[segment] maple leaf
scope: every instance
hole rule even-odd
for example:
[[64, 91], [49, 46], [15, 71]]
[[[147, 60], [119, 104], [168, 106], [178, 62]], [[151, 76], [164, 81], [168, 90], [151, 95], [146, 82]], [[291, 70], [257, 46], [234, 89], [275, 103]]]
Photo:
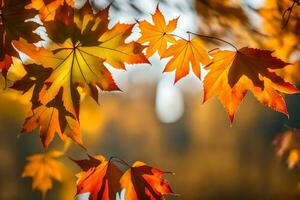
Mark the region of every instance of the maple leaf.
[[74, 6], [74, 0], [30, 0], [33, 1], [24, 8], [29, 9], [35, 9], [39, 11], [39, 15], [41, 20], [44, 21], [49, 21], [54, 19], [56, 14], [56, 10], [62, 5], [66, 2], [68, 5], [73, 6]]
[[169, 173], [164, 171], [147, 166], [145, 163], [139, 162], [135, 162], [130, 169], [129, 168], [122, 177], [120, 181], [122, 187], [125, 188], [125, 200], [142, 200], [146, 199], [157, 200], [164, 200], [163, 195], [169, 194], [173, 194], [168, 182], [160, 176], [164, 174]]
[[32, 18], [38, 13], [35, 10], [23, 8], [31, 1], [27, 0], [2, 0], [0, 3], [0, 68], [1, 72], [6, 78], [7, 72], [12, 63], [13, 63], [12, 56], [19, 57], [18, 53], [13, 47], [11, 41], [13, 40], [17, 40], [21, 37], [32, 43], [38, 42], [41, 38], [35, 33], [32, 32], [40, 26], [36, 23], [31, 21], [25, 21]]
[[83, 171], [76, 175], [78, 177], [77, 184], [77, 194], [90, 193], [89, 200], [109, 200], [109, 199], [113, 200], [116, 198], [116, 194], [120, 191], [120, 185], [119, 181], [122, 175], [122, 171], [114, 164], [109, 160], [107, 162], [103, 156], [99, 156], [95, 157], [89, 156], [89, 160], [85, 160], [75, 161], [82, 169]]
[[142, 44], [145, 43], [149, 43], [149, 44], [146, 51], [146, 55], [149, 59], [157, 50], [159, 55], [162, 55], [163, 53], [167, 48], [168, 41], [170, 43], [175, 43], [176, 41], [175, 37], [173, 35], [169, 35], [176, 29], [178, 18], [172, 20], [167, 24], [163, 15], [157, 6], [155, 13], [152, 16], [153, 24], [150, 23], [145, 20], [139, 22], [139, 27], [141, 31], [141, 35], [142, 35], [138, 40], [138, 42]]
[[62, 177], [61, 171], [62, 167], [62, 164], [57, 159], [63, 155], [63, 153], [59, 151], [55, 150], [53, 150], [43, 154], [36, 154], [27, 158], [28, 162], [29, 162], [25, 167], [23, 172], [22, 177], [32, 177], [33, 181], [32, 186], [33, 189], [36, 189], [42, 192], [43, 196], [44, 198], [45, 196], [47, 191], [52, 188], [52, 179], [59, 181], [61, 181]]
[[219, 96], [219, 98], [229, 115], [231, 123], [233, 121], [235, 112], [249, 89], [257, 99], [262, 103], [270, 107], [279, 112], [281, 112], [287, 115], [288, 114], [284, 99], [277, 91], [278, 91], [288, 94], [294, 94], [299, 92], [295, 86], [287, 82], [275, 73], [275, 70], [284, 68], [288, 64], [272, 56], [272, 52], [270, 51], [249, 48], [245, 47], [235, 52], [231, 51], [217, 51], [212, 54], [213, 58], [211, 63], [206, 68], [210, 70], [204, 80], [204, 103], [210, 98], [214, 96]]
[[207, 52], [203, 47], [202, 43], [199, 39], [195, 38], [191, 40], [185, 40], [181, 39], [171, 46], [165, 51], [162, 53], [161, 57], [164, 58], [171, 57], [172, 55], [172, 58], [167, 64], [164, 70], [164, 72], [170, 72], [176, 70], [175, 83], [179, 80], [185, 76], [189, 74], [190, 68], [190, 64], [191, 64], [193, 71], [198, 78], [200, 79], [201, 76], [200, 65], [201, 64], [205, 65], [209, 63], [209, 57]]
[[53, 72], [45, 82], [39, 96], [41, 103], [45, 105], [55, 97], [62, 87], [63, 89], [62, 100], [66, 109], [78, 118], [79, 112], [79, 98], [78, 87], [81, 87], [87, 93], [96, 98], [98, 93], [97, 88], [108, 91], [119, 89], [107, 68], [104, 64], [104, 61], [117, 69], [125, 69], [125, 63], [131, 64], [148, 63], [147, 58], [141, 53], [144, 47], [135, 42], [125, 43], [126, 38], [130, 36], [133, 25], [121, 24], [117, 24], [111, 29], [107, 29], [108, 19], [108, 9], [95, 15], [88, 1], [83, 8], [77, 10], [66, 4], [58, 8], [56, 12], [55, 20], [43, 23], [46, 29], [49, 37], [53, 43], [47, 48], [38, 48], [31, 44], [26, 43], [24, 40], [14, 41], [14, 46], [21, 51], [28, 55], [31, 59], [45, 67], [52, 68]]
[[56, 132], [63, 141], [68, 137], [75, 141], [79, 145], [83, 146], [80, 134], [79, 122], [74, 118], [73, 114], [66, 110], [61, 100], [62, 90], [61, 90], [55, 98], [45, 105], [42, 104], [34, 108], [28, 113], [23, 126], [22, 133], [30, 132], [38, 127], [41, 139], [44, 147], [48, 147], [55, 135]]
[[300, 158], [300, 142], [299, 144], [300, 138], [299, 130], [288, 130], [283, 133], [279, 134], [274, 140], [273, 143], [274, 144], [276, 148], [276, 152], [277, 156], [282, 157], [286, 157], [287, 162], [289, 169], [293, 169], [295, 166], [299, 164]]

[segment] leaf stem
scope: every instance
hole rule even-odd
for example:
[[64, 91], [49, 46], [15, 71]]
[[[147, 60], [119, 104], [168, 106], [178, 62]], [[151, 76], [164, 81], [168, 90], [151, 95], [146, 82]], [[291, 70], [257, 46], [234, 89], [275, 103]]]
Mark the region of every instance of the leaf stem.
[[[190, 39], [186, 39], [178, 35], [174, 34], [165, 33], [164, 35], [167, 35], [176, 37], [186, 41], [190, 41], [191, 40], [190, 35], [194, 35], [198, 37], [207, 38], [213, 40], [217, 40], [227, 44], [234, 48], [237, 52], [238, 50], [238, 48], [234, 45], [231, 43], [220, 38], [215, 37], [211, 36], [203, 35], [195, 33], [189, 31], [185, 32], [188, 34], [188, 38]], [[214, 50], [218, 49], [217, 47], [216, 49], [212, 49]]]
[[237, 52], [238, 50], [238, 48], [234, 45], [231, 43], [220, 38], [215, 37], [211, 36], [204, 35], [195, 33], [188, 31], [186, 32], [189, 34], [191, 34], [199, 37], [206, 38], [213, 40], [217, 40], [227, 44], [234, 48]]
[[125, 161], [124, 160], [117, 157], [111, 156], [113, 157], [110, 157], [109, 161], [113, 161], [113, 160], [122, 164], [128, 167], [129, 168], [131, 168], [131, 166]]
[[210, 53], [216, 50], [219, 50], [219, 48], [213, 48], [215, 49], [211, 49], [211, 50], [207, 52]]
[[175, 34], [165, 33], [165, 35], [172, 36], [179, 38], [186, 41], [190, 41], [186, 39], [185, 38]]

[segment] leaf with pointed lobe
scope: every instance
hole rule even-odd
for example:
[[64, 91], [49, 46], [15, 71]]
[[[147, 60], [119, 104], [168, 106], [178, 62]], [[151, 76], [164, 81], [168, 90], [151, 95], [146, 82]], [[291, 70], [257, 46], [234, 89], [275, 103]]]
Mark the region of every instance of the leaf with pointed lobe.
[[139, 23], [139, 27], [141, 31], [141, 35], [142, 35], [138, 40], [138, 42], [142, 44], [147, 43], [149, 43], [148, 48], [147, 46], [146, 54], [148, 58], [150, 57], [157, 51], [159, 55], [162, 55], [163, 53], [167, 48], [168, 43], [175, 43], [176, 41], [175, 37], [171, 35], [170, 34], [175, 31], [177, 24], [178, 18], [172, 20], [167, 23], [163, 15], [158, 7], [157, 7], [155, 12], [152, 16], [153, 24], [146, 21], [147, 20], [141, 21]]
[[120, 190], [120, 185], [119, 181], [122, 175], [122, 171], [113, 163], [110, 160], [108, 161], [102, 156], [93, 157], [89, 156], [90, 160], [74, 161], [84, 170], [77, 175], [78, 178], [77, 183], [77, 195], [85, 193], [90, 193], [89, 200], [115, 200], [117, 194]]
[[125, 188], [125, 200], [143, 200], [147, 199], [154, 200], [162, 200], [164, 199], [163, 195], [174, 194], [169, 184], [166, 180], [162, 178], [162, 175], [169, 173], [162, 170], [156, 169], [146, 165], [145, 163], [139, 162], [135, 162], [130, 169], [125, 172], [120, 181], [122, 188]]
[[206, 67], [209, 71], [204, 80], [204, 103], [210, 98], [214, 96], [218, 96], [229, 115], [231, 123], [233, 122], [234, 116], [241, 102], [248, 91], [251, 91], [253, 94], [261, 103], [266, 105], [277, 111], [288, 115], [285, 102], [282, 96], [279, 92], [290, 94], [299, 93], [298, 89], [293, 85], [282, 78], [275, 73], [276, 70], [281, 69], [289, 64], [277, 58], [272, 56], [272, 52], [270, 51], [255, 49], [245, 47], [236, 51], [218, 51], [211, 54], [213, 58], [210, 64]]
[[[52, 42], [47, 48], [39, 47], [27, 43], [23, 40], [18, 41], [14, 41], [14, 46], [28, 56], [37, 63], [47, 68], [52, 68], [53, 70], [51, 74], [44, 84], [39, 96], [41, 103], [45, 105], [55, 97], [62, 87], [63, 89], [62, 100], [66, 109], [78, 119], [79, 113], [79, 98], [78, 87], [95, 98], [95, 93], [98, 88], [106, 91], [119, 90], [104, 62], [105, 62], [118, 69], [125, 69], [125, 63], [131, 64], [148, 63], [147, 59], [142, 53], [144, 47], [134, 42], [124, 43], [131, 33], [133, 25], [117, 24], [111, 29], [107, 28], [108, 14], [108, 8], [95, 15], [88, 1], [81, 9], [75, 9], [66, 4], [60, 7], [56, 12], [55, 20], [43, 23]], [[59, 33], [58, 29], [67, 31]], [[81, 12], [85, 13], [83, 16]]]
[[62, 177], [62, 163], [58, 160], [57, 159], [61, 157], [63, 154], [62, 152], [56, 150], [52, 150], [44, 154], [36, 154], [29, 157], [27, 157], [28, 163], [25, 167], [23, 172], [22, 177], [30, 177], [33, 179], [32, 188], [40, 191], [43, 193], [43, 197], [45, 198], [46, 192], [50, 189], [51, 189], [53, 185], [52, 181], [54, 180], [61, 181]]
[[181, 39], [177, 41], [167, 49], [167, 50], [163, 52], [161, 57], [163, 58], [172, 57], [171, 59], [166, 65], [164, 72], [169, 72], [176, 71], [175, 79], [175, 83], [181, 79], [182, 78], [189, 74], [190, 70], [190, 64], [191, 66], [193, 71], [196, 76], [200, 79], [201, 77], [201, 64], [206, 65], [208, 64], [210, 60], [207, 51], [203, 48], [203, 44], [202, 43], [199, 39], [195, 38], [191, 40], [185, 40]]

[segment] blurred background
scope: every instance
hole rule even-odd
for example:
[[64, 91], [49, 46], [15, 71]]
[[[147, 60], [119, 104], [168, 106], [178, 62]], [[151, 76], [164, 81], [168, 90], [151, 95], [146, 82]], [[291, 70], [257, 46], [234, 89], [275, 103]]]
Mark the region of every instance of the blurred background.
[[[89, 97], [83, 97], [80, 117], [82, 137], [90, 155], [102, 154], [107, 157], [117, 156], [131, 163], [137, 160], [145, 162], [151, 166], [176, 173], [167, 177], [174, 191], [181, 195], [167, 199], [204, 200], [283, 200], [295, 200], [300, 198], [300, 169], [288, 170], [286, 159], [277, 158], [273, 144], [274, 137], [289, 127], [300, 128], [300, 95], [285, 96], [290, 117], [289, 118], [262, 105], [249, 93], [242, 103], [232, 126], [221, 104], [215, 98], [202, 105], [203, 90], [201, 81], [192, 74], [174, 85], [174, 73], [162, 74], [166, 60], [160, 60], [158, 54], [150, 58], [152, 65], [127, 66], [127, 72], [110, 69], [123, 92], [109, 93], [101, 93], [99, 97], [100, 107]], [[223, 0], [161, 0], [159, 5], [168, 20], [180, 16], [177, 34], [186, 37], [185, 32], [189, 31], [216, 36], [231, 42], [239, 47], [248, 46], [276, 50], [275, 54], [286, 61], [298, 63], [300, 11], [297, 6], [287, 26], [282, 30], [282, 14], [293, 2], [289, 0]], [[6, 89], [1, 89], [0, 102], [0, 200], [38, 200], [43, 198], [39, 192], [31, 190], [31, 178], [21, 179], [27, 156], [34, 154], [46, 152], [42, 147], [39, 136], [35, 130], [32, 134], [18, 136], [23, 124], [25, 115], [30, 107], [28, 96]], [[118, 21], [130, 23], [140, 19], [152, 20], [150, 14], [154, 12], [158, 1], [115, 0], [110, 15], [112, 25]], [[53, 190], [48, 191], [46, 200], [73, 200], [76, 191], [74, 174], [81, 171], [69, 158], [61, 158], [64, 166], [62, 183], [55, 182]], [[299, 68], [297, 64], [281, 72], [289, 80], [298, 85], [300, 78]], [[75, 159], [86, 159], [86, 152], [76, 144], [72, 144], [65, 155]], [[63, 149], [63, 143], [57, 137], [48, 149]], [[231, 47], [204, 41], [209, 50], [218, 47], [229, 49]], [[98, 7], [104, 7], [109, 1], [95, 1]], [[135, 29], [132, 39], [139, 37], [138, 29]], [[4, 82], [1, 78], [1, 88], [4, 88]]]

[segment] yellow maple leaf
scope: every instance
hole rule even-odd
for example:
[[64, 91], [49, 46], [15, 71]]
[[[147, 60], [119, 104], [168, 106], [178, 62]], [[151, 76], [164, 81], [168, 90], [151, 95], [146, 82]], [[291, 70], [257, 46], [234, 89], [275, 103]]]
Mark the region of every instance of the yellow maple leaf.
[[172, 20], [167, 24], [163, 15], [157, 6], [155, 13], [152, 16], [153, 24], [150, 23], [145, 20], [139, 22], [139, 26], [142, 35], [138, 40], [141, 44], [150, 42], [146, 50], [146, 54], [148, 58], [151, 57], [157, 50], [159, 55], [162, 55], [163, 53], [167, 48], [167, 44], [176, 42], [175, 36], [169, 35], [176, 29], [178, 18]]
[[22, 175], [22, 177], [30, 177], [33, 179], [32, 188], [41, 191], [43, 195], [44, 198], [45, 196], [47, 191], [52, 188], [52, 179], [59, 181], [63, 180], [62, 179], [62, 175], [61, 172], [62, 164], [57, 159], [63, 155], [63, 153], [59, 151], [56, 150], [52, 150], [47, 153], [43, 154], [36, 154], [27, 158], [27, 159], [29, 163], [26, 165]]
[[164, 72], [170, 72], [176, 70], [175, 83], [182, 78], [188, 74], [189, 74], [190, 68], [190, 64], [191, 64], [193, 72], [194, 72], [196, 76], [200, 79], [201, 75], [201, 69], [200, 64], [201, 64], [205, 65], [209, 63], [209, 57], [207, 52], [203, 47], [202, 43], [199, 38], [195, 38], [191, 40], [185, 40], [181, 39], [177, 41], [164, 52], [162, 54], [162, 58], [172, 57], [172, 58], [167, 64], [165, 68]]

